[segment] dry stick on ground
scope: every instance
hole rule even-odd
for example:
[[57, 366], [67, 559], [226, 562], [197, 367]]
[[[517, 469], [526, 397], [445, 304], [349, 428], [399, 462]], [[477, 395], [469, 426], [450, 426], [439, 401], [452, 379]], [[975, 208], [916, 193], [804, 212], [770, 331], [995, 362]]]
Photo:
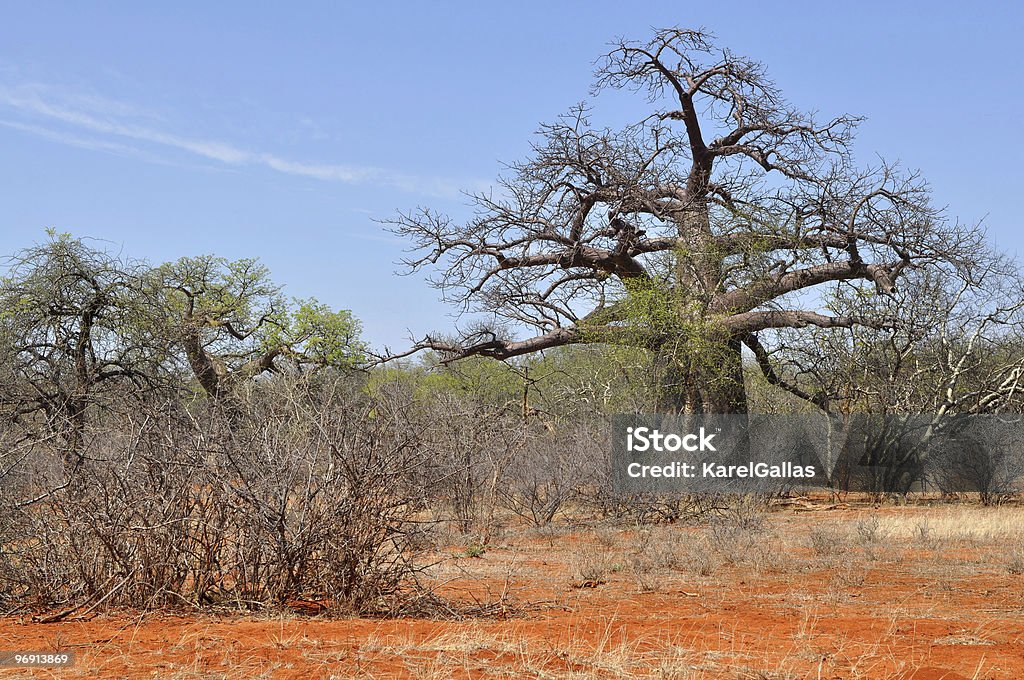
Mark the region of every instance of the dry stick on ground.
[[[95, 597], [96, 593], [84, 602], [62, 611], [50, 615], [42, 616], [33, 616], [32, 621], [36, 623], [55, 623], [63, 621], [69, 616], [79, 610]], [[134, 570], [133, 572], [124, 578], [118, 585], [106, 592], [87, 609], [73, 620], [81, 620], [101, 605], [114, 594], [126, 585], [135, 574]], [[104, 592], [102, 588], [97, 590], [97, 593]], [[117, 576], [113, 576], [107, 583], [113, 580]]]

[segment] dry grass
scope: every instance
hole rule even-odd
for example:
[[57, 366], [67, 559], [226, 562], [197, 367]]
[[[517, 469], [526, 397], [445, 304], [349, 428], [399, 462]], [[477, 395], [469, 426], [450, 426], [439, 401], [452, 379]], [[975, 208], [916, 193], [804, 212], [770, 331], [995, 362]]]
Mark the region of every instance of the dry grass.
[[1014, 507], [995, 507], [991, 508], [952, 506], [934, 509], [923, 518], [914, 514], [889, 514], [879, 520], [879, 531], [894, 541], [900, 541], [929, 539], [949, 543], [1009, 543], [1020, 544], [1024, 538], [1024, 508]]
[[[980, 678], [1018, 677], [1004, 664], [1024, 641], [1010, 560], [1022, 543], [1024, 513], [1015, 508], [934, 507], [809, 514], [780, 512], [700, 527], [607, 528], [568, 534], [551, 543], [531, 532], [509, 532], [506, 545], [490, 547], [480, 559], [460, 558], [457, 572], [445, 566], [442, 579], [460, 578], [462, 587], [497, 588], [511, 580], [526, 589], [546, 584], [549, 604], [509, 620], [334, 622], [287, 616], [247, 622], [236, 631], [213, 618], [170, 629], [167, 640], [155, 640], [147, 622], [113, 631], [106, 642], [76, 636], [73, 624], [54, 626], [48, 649], [71, 649], [79, 654], [78, 664], [62, 677], [258, 678], [283, 677], [344, 678], [419, 677], [760, 679], [821, 678], [871, 679], [904, 678], [923, 668], [922, 677], [934, 677], [935, 655], [963, 659], [958, 676]], [[0, 649], [17, 646], [16, 631], [0, 631]], [[573, 588], [589, 578], [603, 582], [596, 588]], [[12, 677], [52, 677], [38, 671]], [[1008, 596], [985, 597], [1000, 587]]]

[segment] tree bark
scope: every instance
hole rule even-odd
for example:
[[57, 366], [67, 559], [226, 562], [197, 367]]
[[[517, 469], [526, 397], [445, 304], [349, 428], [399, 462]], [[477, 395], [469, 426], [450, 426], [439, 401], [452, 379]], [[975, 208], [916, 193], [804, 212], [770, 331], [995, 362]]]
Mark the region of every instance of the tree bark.
[[719, 347], [714, 347], [709, 356], [688, 355], [684, 353], [659, 350], [654, 354], [659, 380], [656, 408], [659, 413], [672, 414], [744, 414], [748, 411], [743, 375], [741, 344], [739, 339], [729, 338]]
[[695, 329], [693, 338], [668, 338], [655, 355], [661, 377], [657, 405], [658, 412], [674, 414], [720, 414], [747, 413], [747, 404], [743, 375], [741, 338], [708, 322], [709, 311], [722, 283], [723, 257], [711, 228], [706, 188], [711, 168], [711, 160], [703, 146], [695, 157], [687, 187], [688, 205], [676, 216], [677, 232], [683, 247], [675, 253], [675, 289], [673, 297], [680, 329]]
[[198, 330], [189, 329], [184, 334], [182, 343], [191, 368], [199, 384], [209, 396], [217, 400], [223, 399], [226, 392], [224, 385], [224, 371], [219, 370], [215, 362], [203, 348], [200, 335]]

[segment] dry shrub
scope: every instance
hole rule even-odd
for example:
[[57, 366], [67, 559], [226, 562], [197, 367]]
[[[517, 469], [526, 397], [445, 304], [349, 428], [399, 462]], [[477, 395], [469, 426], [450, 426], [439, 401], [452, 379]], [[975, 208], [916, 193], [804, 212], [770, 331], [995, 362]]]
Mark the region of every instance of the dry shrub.
[[4, 507], [0, 559], [1, 590], [9, 607], [64, 608], [67, 615], [114, 604], [146, 608], [162, 606], [221, 606], [259, 608], [309, 599], [340, 612], [393, 613], [415, 602], [418, 591], [409, 520], [416, 508], [410, 479], [425, 455], [419, 434], [425, 425], [407, 420], [408, 404], [402, 394], [383, 394], [369, 400], [348, 378], [314, 379], [281, 379], [262, 384], [228, 408], [203, 402], [186, 407], [179, 399], [148, 404], [92, 433], [83, 464], [72, 472], [40, 465], [24, 466], [22, 494]]
[[547, 526], [569, 503], [579, 499], [585, 486], [592, 483], [598, 476], [602, 456], [596, 452], [602, 451], [602, 437], [606, 434], [603, 424], [580, 423], [557, 428], [552, 432], [541, 426], [522, 428], [525, 434], [522, 447], [510, 462], [507, 478], [500, 488], [499, 495], [502, 506], [536, 526]]
[[884, 540], [887, 534], [882, 528], [878, 517], [873, 516], [866, 519], [860, 519], [854, 524], [854, 528], [857, 540], [861, 545], [866, 546], [876, 545]]
[[1011, 554], [1007, 569], [1010, 574], [1015, 575], [1019, 575], [1024, 574], [1024, 546], [1016, 545]]
[[845, 552], [847, 545], [847, 538], [840, 528], [834, 525], [828, 524], [813, 527], [808, 536], [810, 546], [816, 555], [823, 557], [835, 557]]
[[700, 532], [699, 546], [690, 551], [691, 569], [702, 575], [709, 575], [723, 565], [745, 566], [760, 572], [783, 572], [789, 565], [784, 542], [771, 528], [767, 520], [768, 497], [756, 494], [721, 497], [719, 511]]
[[580, 588], [585, 587], [595, 587], [605, 583], [615, 564], [612, 554], [607, 551], [588, 546], [573, 551], [569, 560], [570, 584], [574, 587]]
[[652, 569], [678, 569], [681, 564], [681, 549], [682, 541], [680, 532], [667, 528], [641, 530], [637, 535], [637, 541], [635, 547], [635, 553], [643, 558], [651, 565]]

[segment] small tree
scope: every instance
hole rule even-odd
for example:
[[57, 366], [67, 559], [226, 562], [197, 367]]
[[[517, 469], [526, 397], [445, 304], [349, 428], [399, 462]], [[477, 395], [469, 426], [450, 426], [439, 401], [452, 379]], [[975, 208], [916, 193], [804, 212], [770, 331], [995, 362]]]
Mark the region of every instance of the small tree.
[[66, 463], [76, 467], [82, 459], [87, 426], [92, 412], [116, 404], [124, 393], [138, 396], [157, 384], [160, 354], [142, 321], [146, 311], [141, 287], [142, 267], [68, 235], [50, 232], [48, 242], [25, 249], [13, 257], [6, 277], [0, 281], [0, 370], [4, 375], [0, 389], [0, 405], [7, 416], [27, 427], [31, 433], [55, 437]]
[[[793, 332], [778, 343], [784, 348], [771, 357], [773, 384], [803, 396], [847, 425], [854, 422], [848, 442], [854, 454], [844, 456], [840, 477], [856, 476], [877, 491], [906, 491], [918, 484], [935, 483], [945, 490], [976, 488], [982, 490], [1006, 485], [1019, 473], [1014, 454], [1003, 456], [982, 438], [968, 436], [986, 417], [1021, 414], [1024, 397], [1024, 284], [1014, 262], [998, 256], [976, 259], [959, 267], [937, 267], [909, 272], [907, 285], [892, 296], [878, 297], [852, 286], [827, 300], [829, 306], [843, 314], [882, 315], [901, 320], [891, 328], [818, 329], [798, 337]], [[874, 461], [872, 471], [861, 468], [861, 453]], [[758, 359], [768, 362], [766, 351]], [[936, 450], [933, 443], [946, 442]]]
[[352, 368], [361, 363], [366, 345], [359, 339], [361, 324], [346, 310], [335, 311], [313, 299], [289, 301], [271, 280], [268, 269], [253, 259], [233, 261], [211, 256], [185, 258], [153, 269], [149, 289], [153, 300], [154, 322], [174, 350], [179, 352], [198, 384], [212, 398], [222, 400], [229, 396], [236, 386], [267, 372], [314, 367]]

